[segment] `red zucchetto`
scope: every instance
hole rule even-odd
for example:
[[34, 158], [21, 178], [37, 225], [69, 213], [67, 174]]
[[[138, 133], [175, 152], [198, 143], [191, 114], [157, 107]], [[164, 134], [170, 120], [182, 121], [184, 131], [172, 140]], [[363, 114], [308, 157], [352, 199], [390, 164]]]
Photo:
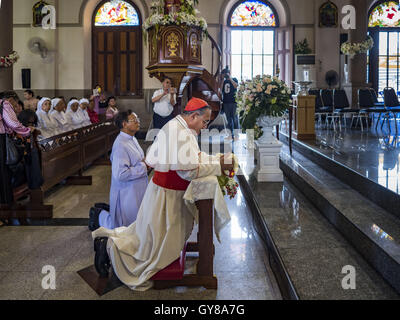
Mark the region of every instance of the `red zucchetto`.
[[190, 99], [185, 108], [185, 111], [191, 112], [194, 111], [201, 109], [209, 105], [208, 104], [206, 101], [205, 101], [201, 99], [197, 98], [193, 98], [191, 99]]

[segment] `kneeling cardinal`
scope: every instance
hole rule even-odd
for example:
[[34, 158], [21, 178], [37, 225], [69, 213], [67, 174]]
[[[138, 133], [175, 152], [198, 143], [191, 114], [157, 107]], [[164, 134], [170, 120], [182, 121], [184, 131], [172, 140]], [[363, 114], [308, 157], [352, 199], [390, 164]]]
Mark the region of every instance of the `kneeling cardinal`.
[[148, 166], [154, 168], [155, 173], [146, 191], [135, 222], [128, 227], [123, 227], [112, 230], [101, 228], [91, 234], [95, 240], [95, 266], [101, 276], [107, 276], [111, 264], [117, 277], [126, 285], [133, 290], [143, 291], [149, 289], [152, 285], [150, 278], [179, 258], [181, 252], [192, 231], [194, 220], [193, 216], [185, 204], [183, 198], [191, 180], [208, 176], [220, 176], [223, 172], [233, 170], [233, 164], [225, 163], [223, 156], [210, 156], [200, 151], [197, 137], [202, 129], [206, 129], [211, 117], [211, 108], [204, 100], [193, 98], [188, 103], [182, 114], [167, 123], [158, 134], [155, 141], [148, 151], [146, 161]]

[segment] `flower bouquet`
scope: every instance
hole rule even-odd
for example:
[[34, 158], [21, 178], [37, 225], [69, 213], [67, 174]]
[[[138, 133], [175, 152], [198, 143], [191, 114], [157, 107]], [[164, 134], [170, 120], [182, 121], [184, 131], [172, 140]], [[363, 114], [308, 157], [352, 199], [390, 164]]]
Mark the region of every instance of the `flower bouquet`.
[[251, 129], [255, 130], [255, 139], [260, 138], [263, 132], [257, 124], [258, 119], [264, 116], [275, 117], [282, 117], [292, 102], [291, 99], [291, 90], [284, 81], [270, 75], [257, 76], [252, 79], [241, 83], [236, 94], [236, 100], [238, 108], [238, 112], [243, 131], [244, 133], [247, 129]]
[[180, 0], [181, 4], [178, 12], [170, 12], [167, 14], [164, 13], [164, 8], [165, 4], [164, 0], [157, 0], [152, 2], [150, 6], [151, 12], [150, 16], [145, 20], [143, 24], [143, 29], [146, 40], [147, 38], [149, 29], [155, 26], [156, 30], [156, 34], [158, 34], [158, 30], [160, 26], [173, 25], [184, 25], [192, 27], [198, 27], [202, 30], [204, 35], [208, 36], [207, 28], [207, 24], [206, 20], [202, 17], [197, 16], [200, 12], [193, 7], [198, 3], [198, 0]]
[[221, 190], [224, 196], [228, 195], [230, 199], [232, 199], [236, 196], [238, 187], [239, 186], [235, 179], [234, 178], [237, 173], [239, 169], [239, 166], [237, 157], [233, 154], [231, 154], [233, 163], [234, 164], [234, 168], [231, 172], [225, 171], [223, 175], [217, 177]]
[[366, 40], [364, 42], [356, 43], [352, 43], [348, 41], [342, 44], [341, 49], [342, 52], [346, 55], [348, 55], [353, 56], [357, 54], [365, 53], [372, 49], [374, 45], [374, 42], [371, 36], [368, 36]]
[[10, 67], [15, 63], [16, 63], [19, 58], [19, 56], [17, 52], [15, 51], [14, 50], [11, 54], [3, 57], [0, 57], [0, 67], [2, 67], [6, 68]]

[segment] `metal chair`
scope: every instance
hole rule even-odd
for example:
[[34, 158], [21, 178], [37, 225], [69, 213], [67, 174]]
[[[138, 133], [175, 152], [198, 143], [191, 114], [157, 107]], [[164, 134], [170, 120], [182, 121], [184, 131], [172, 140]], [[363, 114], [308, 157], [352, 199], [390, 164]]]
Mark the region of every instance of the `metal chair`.
[[333, 94], [334, 100], [334, 114], [339, 120], [339, 125], [341, 124], [340, 117], [342, 117], [344, 121], [344, 122], [346, 126], [346, 115], [351, 115], [353, 120], [355, 115], [358, 115], [359, 111], [359, 109], [354, 109], [350, 108], [350, 105], [347, 96], [346, 92], [342, 89], [335, 89]]
[[[356, 125], [360, 122], [363, 131], [363, 124], [362, 119], [366, 119], [367, 129], [369, 125], [368, 123], [369, 115], [372, 115], [372, 121], [374, 121], [375, 113], [378, 113], [379, 115], [376, 127], [376, 130], [380, 119], [387, 111], [383, 103], [379, 103], [375, 90], [371, 88], [363, 88], [358, 90], [358, 104], [360, 111], [357, 118]], [[352, 123], [353, 121], [355, 119], [352, 119]]]
[[313, 95], [316, 96], [315, 115], [318, 119], [318, 125], [321, 126], [322, 126], [322, 116], [326, 115], [327, 112], [323, 106], [320, 94], [320, 90], [316, 89], [310, 89], [308, 93], [309, 95]]
[[333, 113], [334, 109], [334, 103], [333, 90], [331, 89], [321, 89], [320, 93], [322, 102], [325, 109], [326, 108], [327, 109], [327, 113], [325, 121], [327, 129], [329, 126], [329, 119], [331, 119], [331, 123], [335, 131], [336, 129], [335, 119], [339, 118], [339, 126], [340, 124], [340, 116]]
[[382, 122], [382, 127], [383, 129], [384, 121], [386, 120], [388, 124], [388, 128], [390, 133], [390, 122], [391, 114], [393, 114], [394, 122], [395, 122], [396, 138], [398, 134], [397, 119], [397, 113], [400, 113], [400, 103], [398, 99], [397, 95], [394, 89], [389, 87], [386, 87], [383, 92], [384, 98], [384, 105], [387, 112], [384, 115], [383, 124]]

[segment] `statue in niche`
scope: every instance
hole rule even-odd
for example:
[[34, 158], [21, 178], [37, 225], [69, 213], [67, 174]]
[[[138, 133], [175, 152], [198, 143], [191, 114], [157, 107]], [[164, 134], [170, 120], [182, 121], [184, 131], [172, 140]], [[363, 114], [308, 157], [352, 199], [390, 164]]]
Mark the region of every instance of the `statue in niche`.
[[179, 0], [165, 0], [165, 14], [169, 14], [172, 13], [172, 14], [176, 13], [180, 11], [181, 1]]
[[338, 9], [336, 5], [332, 2], [328, 1], [321, 6], [319, 12], [319, 26], [321, 27], [334, 28], [338, 27]]
[[42, 27], [42, 21], [46, 14], [42, 14], [42, 8], [50, 4], [48, 4], [42, 0], [38, 2], [33, 6], [33, 27]]

